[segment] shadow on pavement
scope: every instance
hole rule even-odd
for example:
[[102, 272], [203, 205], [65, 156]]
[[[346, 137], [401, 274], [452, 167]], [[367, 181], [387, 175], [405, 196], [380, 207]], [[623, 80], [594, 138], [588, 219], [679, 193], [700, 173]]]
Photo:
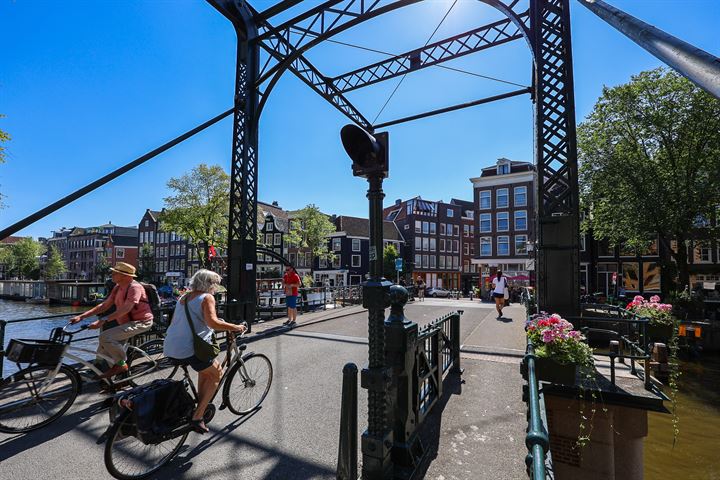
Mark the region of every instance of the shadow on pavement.
[[462, 384], [465, 382], [460, 375], [452, 373], [448, 375], [443, 383], [443, 393], [437, 404], [433, 408], [421, 427], [420, 437], [425, 450], [425, 454], [412, 479], [423, 479], [433, 461], [437, 458], [442, 430], [442, 415], [446, 406], [453, 395], [458, 395], [462, 394]]

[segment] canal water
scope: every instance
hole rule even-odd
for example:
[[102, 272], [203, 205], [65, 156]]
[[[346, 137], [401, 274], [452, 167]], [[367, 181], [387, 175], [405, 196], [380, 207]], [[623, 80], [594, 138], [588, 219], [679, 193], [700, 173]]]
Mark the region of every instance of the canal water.
[[[720, 356], [705, 354], [699, 362], [681, 362], [681, 375], [679, 381], [678, 405], [680, 434], [673, 447], [672, 418], [669, 414], [649, 413], [649, 435], [645, 444], [645, 479], [656, 480], [683, 478], [687, 480], [720, 480]], [[9, 320], [67, 313], [67, 317], [6, 325], [6, 344], [12, 338], [47, 338], [52, 328], [65, 325], [72, 313], [83, 311], [89, 307], [78, 307], [37, 305], [0, 299], [0, 319]], [[13, 364], [5, 364], [4, 376], [15, 370]], [[87, 344], [92, 345], [95, 340], [88, 340]]]

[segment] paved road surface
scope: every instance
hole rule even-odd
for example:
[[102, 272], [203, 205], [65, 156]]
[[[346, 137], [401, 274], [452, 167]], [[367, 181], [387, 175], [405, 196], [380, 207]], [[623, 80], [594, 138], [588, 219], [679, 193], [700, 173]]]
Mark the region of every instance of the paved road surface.
[[[301, 316], [299, 321], [312, 323], [281, 334], [268, 336], [250, 344], [249, 349], [264, 353], [274, 362], [275, 378], [268, 397], [259, 411], [245, 418], [237, 418], [226, 410], [219, 413], [210, 425], [211, 432], [203, 436], [191, 434], [187, 445], [175, 460], [155, 478], [218, 479], [335, 479], [340, 411], [341, 370], [345, 363], [354, 362], [361, 368], [367, 363], [367, 314], [359, 306], [341, 310]], [[457, 308], [466, 311], [461, 320], [463, 382], [447, 379], [447, 393], [427, 421], [424, 444], [429, 453], [426, 477], [439, 480], [462, 479], [518, 479], [524, 476], [524, 449], [525, 407], [521, 400], [521, 382], [518, 356], [524, 344], [522, 328], [523, 308], [510, 306], [506, 320], [496, 320], [492, 304], [441, 299], [429, 299], [407, 305], [406, 316], [422, 325]], [[95, 407], [103, 397], [94, 392], [80, 396], [69, 412], [50, 427], [24, 435], [13, 436], [0, 434], [0, 479], [34, 480], [38, 478], [93, 479], [109, 478], [102, 460], [103, 446], [94, 443], [108, 424], [107, 411]], [[366, 392], [361, 390], [358, 409], [360, 432], [366, 427]], [[283, 320], [277, 320], [255, 330], [271, 329]]]

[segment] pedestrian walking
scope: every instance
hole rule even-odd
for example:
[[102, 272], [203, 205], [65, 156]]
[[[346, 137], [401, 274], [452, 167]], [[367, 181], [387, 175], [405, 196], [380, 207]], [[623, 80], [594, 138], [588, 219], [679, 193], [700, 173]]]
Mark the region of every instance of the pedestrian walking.
[[496, 277], [492, 281], [493, 288], [492, 292], [492, 296], [495, 302], [498, 314], [497, 318], [499, 319], [502, 318], [502, 310], [505, 304], [506, 295], [509, 294], [507, 284], [507, 277], [502, 275], [502, 271], [498, 269], [496, 273]]
[[293, 266], [287, 265], [283, 280], [286, 298], [286, 303], [288, 314], [288, 320], [282, 323], [285, 325], [291, 326], [295, 325], [297, 316], [297, 305], [298, 289], [301, 285], [301, 280], [297, 272]]
[[418, 297], [420, 301], [424, 301], [425, 295], [425, 287], [426, 287], [425, 283], [422, 278], [423, 277], [418, 277], [417, 282]]

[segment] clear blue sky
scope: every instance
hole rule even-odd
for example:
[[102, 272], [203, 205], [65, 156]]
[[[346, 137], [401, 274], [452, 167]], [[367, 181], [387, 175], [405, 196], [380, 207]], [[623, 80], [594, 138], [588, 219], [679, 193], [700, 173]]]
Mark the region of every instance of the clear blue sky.
[[[0, 114], [0, 128], [12, 135], [6, 164], [0, 165], [0, 187], [8, 207], [0, 212], [0, 227], [5, 227], [232, 106], [235, 38], [230, 23], [202, 0], [84, 1], [0, 0]], [[328, 213], [367, 216], [366, 182], [353, 177], [339, 140], [339, 130], [347, 120], [288, 72], [276, 87], [261, 118], [259, 198], [292, 210], [313, 202]], [[532, 161], [532, 107], [527, 95], [390, 128], [391, 172], [385, 183], [386, 203], [418, 195], [428, 199], [473, 198], [469, 179], [500, 157]], [[25, 235], [48, 236], [53, 228], [102, 224], [137, 225], [146, 208], [161, 209], [168, 178], [181, 175], [200, 162], [224, 165], [229, 171], [232, 121], [228, 118], [205, 132], [20, 232]], [[589, 112], [604, 86], [627, 82], [632, 74], [661, 65], [657, 60], [573, 1], [572, 25], [577, 118], [580, 122]], [[380, 122], [476, 99], [518, 88], [469, 75], [432, 67], [408, 76], [379, 118]], [[608, 0], [612, 4], [712, 53], [720, 56], [720, 0]], [[343, 33], [336, 39], [397, 54], [425, 43], [453, 1], [432, 0], [417, 4]], [[457, 68], [526, 85], [530, 82], [530, 57], [525, 43], [517, 42], [448, 63]], [[308, 52], [308, 57], [325, 75], [334, 76], [386, 57], [378, 54], [328, 43]], [[494, 10], [475, 0], [459, 0], [432, 40], [444, 38], [501, 18]], [[352, 102], [372, 121], [400, 80], [395, 79], [347, 95]], [[260, 11], [275, 2], [255, 1], [251, 3]], [[320, 2], [306, 1], [303, 10]]]

